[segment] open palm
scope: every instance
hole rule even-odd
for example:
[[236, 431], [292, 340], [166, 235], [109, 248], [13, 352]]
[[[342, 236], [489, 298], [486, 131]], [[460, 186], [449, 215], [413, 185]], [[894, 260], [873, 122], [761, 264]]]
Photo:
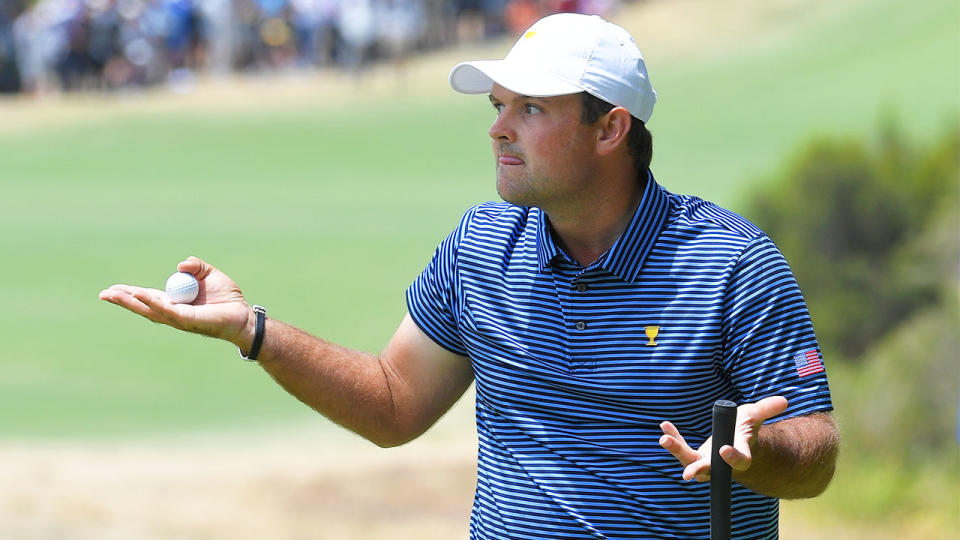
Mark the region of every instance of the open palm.
[[236, 343], [241, 339], [252, 312], [241, 291], [234, 281], [215, 267], [195, 257], [191, 257], [177, 265], [178, 271], [194, 274], [200, 284], [197, 298], [191, 304], [177, 304], [172, 302], [163, 290], [120, 284], [114, 285], [100, 292], [100, 299], [123, 307], [152, 321], [190, 332], [228, 340]]
[[[750, 467], [754, 450], [758, 442], [758, 433], [765, 421], [785, 411], [788, 403], [783, 396], [770, 396], [753, 403], [743, 404], [737, 408], [737, 418], [733, 445], [720, 448], [720, 457], [729, 464], [734, 471], [745, 471]], [[696, 449], [692, 448], [671, 422], [665, 420], [660, 426], [664, 434], [660, 439], [660, 445], [669, 451], [684, 467], [682, 476], [686, 480], [694, 479], [701, 482], [710, 481], [712, 436]]]

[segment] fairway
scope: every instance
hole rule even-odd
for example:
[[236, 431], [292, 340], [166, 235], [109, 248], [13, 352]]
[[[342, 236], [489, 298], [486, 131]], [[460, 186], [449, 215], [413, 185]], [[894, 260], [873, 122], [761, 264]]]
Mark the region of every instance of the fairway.
[[448, 122], [469, 124], [462, 111], [434, 106], [435, 114], [423, 114], [423, 102], [395, 108], [382, 103], [356, 112], [313, 111], [241, 119], [172, 117], [114, 121], [4, 140], [2, 154], [10, 184], [2, 206], [7, 229], [22, 232], [4, 237], [4, 252], [27, 264], [6, 266], [5, 282], [17, 285], [3, 295], [18, 308], [5, 313], [3, 323], [15, 337], [11, 357], [31, 359], [8, 363], [2, 377], [3, 393], [32, 412], [3, 418], [6, 434], [62, 436], [162, 429], [187, 429], [240, 418], [246, 423], [277, 414], [297, 414], [301, 407], [283, 395], [255, 365], [243, 364], [229, 346], [151, 325], [96, 300], [98, 290], [117, 281], [161, 287], [177, 261], [196, 253], [230, 272], [252, 301], [269, 304], [272, 316], [295, 321], [330, 338], [372, 350], [384, 343], [404, 313], [403, 290], [465, 208], [484, 197], [486, 153], [468, 150], [478, 145], [465, 134], [433, 138], [429, 143], [416, 133], [443, 133]]
[[[444, 79], [451, 62], [469, 52], [431, 54], [401, 78], [388, 67], [357, 82], [345, 77], [313, 78], [317, 98], [289, 81], [237, 85], [233, 92], [170, 98], [152, 96], [56, 103], [2, 102], [0, 112], [20, 125], [0, 129], [0, 223], [7, 232], [0, 241], [5, 262], [0, 294], [8, 307], [0, 315], [7, 353], [0, 362], [0, 395], [15, 406], [0, 408], [3, 438], [114, 436], [296, 421], [311, 414], [281, 391], [255, 366], [243, 364], [229, 346], [146, 323], [96, 300], [98, 290], [118, 281], [160, 287], [177, 262], [190, 254], [203, 257], [232, 275], [252, 302], [267, 304], [270, 314], [347, 345], [376, 352], [405, 312], [403, 291], [468, 206], [495, 197], [486, 131], [494, 114], [484, 98], [453, 95]], [[958, 114], [958, 5], [949, 1], [910, 2], [857, 2], [840, 9], [821, 1], [808, 10], [783, 1], [780, 19], [765, 13], [761, 31], [735, 36], [697, 31], [707, 2], [677, 2], [669, 16], [700, 38], [699, 46], [676, 49], [674, 36], [643, 26], [664, 16], [665, 2], [623, 13], [625, 24], [651, 41], [647, 58], [660, 99], [651, 124], [655, 142], [653, 169], [660, 182], [674, 192], [695, 193], [734, 208], [752, 185], [812, 133], [868, 133], [885, 110], [897, 113], [912, 136], [926, 137]], [[483, 54], [501, 54], [506, 42], [482, 48]]]

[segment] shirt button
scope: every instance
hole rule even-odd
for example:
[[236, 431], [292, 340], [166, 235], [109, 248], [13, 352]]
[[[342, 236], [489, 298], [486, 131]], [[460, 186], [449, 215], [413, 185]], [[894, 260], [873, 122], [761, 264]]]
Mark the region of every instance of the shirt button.
[[587, 284], [583, 283], [577, 283], [576, 288], [577, 291], [581, 293], [585, 292], [589, 290], [589, 286]]
[[581, 331], [586, 329], [587, 327], [587, 323], [583, 321], [578, 321], [576, 324], [576, 329]]

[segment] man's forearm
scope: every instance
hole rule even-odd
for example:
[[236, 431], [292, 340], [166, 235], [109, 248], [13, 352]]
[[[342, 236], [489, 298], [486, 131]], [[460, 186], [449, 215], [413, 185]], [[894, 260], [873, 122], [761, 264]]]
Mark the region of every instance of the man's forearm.
[[382, 446], [394, 445], [397, 438], [396, 406], [391, 395], [391, 382], [378, 357], [371, 354], [353, 350], [328, 342], [292, 326], [272, 319], [267, 319], [264, 340], [258, 360], [261, 366], [291, 395], [335, 422]]
[[[273, 319], [268, 319], [257, 359], [262, 367], [285, 389], [313, 409], [381, 446], [393, 446], [409, 441], [423, 433], [451, 407], [473, 381], [473, 372], [469, 359], [444, 349], [423, 332], [407, 313], [385, 350], [378, 355], [355, 351], [326, 341]], [[186, 331], [230, 341], [249, 354], [255, 340], [257, 316], [234, 281], [214, 267], [194, 256], [178, 264], [178, 271], [191, 273], [201, 281], [202, 302], [190, 305], [172, 303], [163, 291], [117, 283], [99, 293], [100, 299], [115, 304], [152, 321]]]
[[786, 499], [808, 498], [819, 495], [828, 485], [833, 475], [839, 450], [839, 436], [837, 428], [829, 414], [819, 413], [793, 418], [765, 425], [760, 429], [757, 445], [752, 449], [753, 457], [750, 467], [745, 471], [734, 471], [734, 480], [761, 494]]

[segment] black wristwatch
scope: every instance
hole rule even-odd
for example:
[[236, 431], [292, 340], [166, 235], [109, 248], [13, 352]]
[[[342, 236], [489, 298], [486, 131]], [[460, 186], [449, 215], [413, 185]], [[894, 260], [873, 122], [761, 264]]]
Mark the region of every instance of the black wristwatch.
[[255, 335], [249, 352], [246, 356], [240, 348], [240, 354], [243, 359], [251, 362], [256, 361], [263, 341], [265, 329], [266, 310], [263, 306], [257, 305], [252, 306], [256, 316]]

